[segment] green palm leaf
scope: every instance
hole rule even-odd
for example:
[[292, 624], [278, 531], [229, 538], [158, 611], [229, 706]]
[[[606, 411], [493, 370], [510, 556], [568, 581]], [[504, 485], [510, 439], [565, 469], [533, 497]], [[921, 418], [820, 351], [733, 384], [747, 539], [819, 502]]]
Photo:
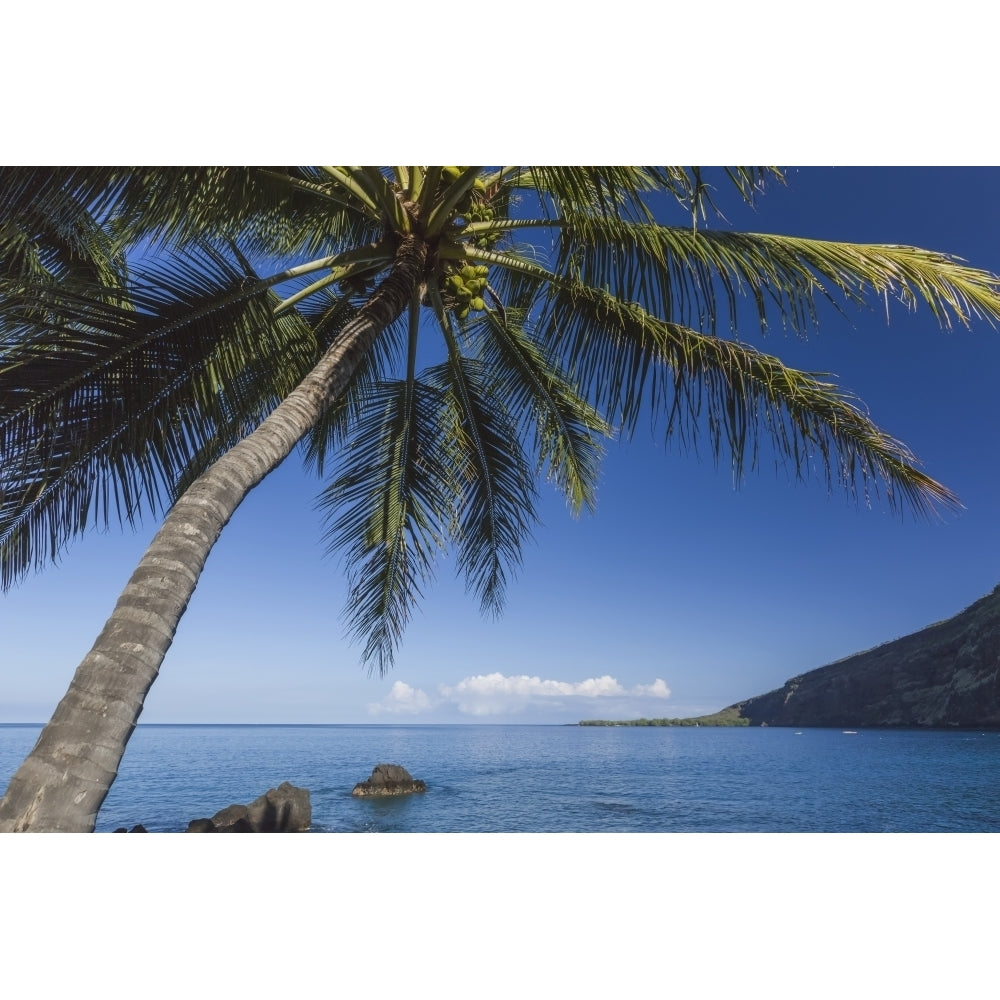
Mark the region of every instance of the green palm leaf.
[[456, 456], [459, 476], [458, 569], [465, 577], [469, 588], [479, 597], [483, 611], [499, 614], [503, 604], [507, 579], [520, 563], [521, 545], [536, 522], [534, 476], [518, 434], [517, 419], [507, 410], [492, 369], [483, 361], [463, 356], [449, 330], [449, 361], [428, 375], [447, 392], [448, 405], [446, 415], [449, 446]]
[[434, 560], [445, 547], [445, 531], [451, 515], [455, 478], [440, 446], [440, 392], [426, 384], [401, 380], [381, 384], [371, 392], [348, 446], [342, 452], [340, 470], [324, 490], [319, 501], [328, 523], [326, 538], [332, 547], [344, 550], [350, 586], [348, 621], [350, 633], [365, 642], [361, 659], [382, 674], [387, 668], [424, 583], [433, 576]]
[[626, 426], [633, 426], [646, 404], [665, 419], [667, 436], [677, 433], [685, 445], [694, 446], [701, 432], [708, 430], [713, 453], [717, 458], [725, 445], [737, 479], [756, 466], [761, 442], [766, 439], [799, 477], [821, 474], [829, 485], [840, 484], [851, 494], [877, 492], [881, 481], [894, 507], [912, 506], [920, 514], [929, 514], [937, 504], [956, 505], [957, 497], [918, 470], [910, 451], [871, 422], [850, 395], [818, 376], [789, 368], [778, 360], [741, 343], [712, 336], [651, 316], [634, 303], [623, 303], [609, 293], [576, 288], [555, 297], [550, 316], [553, 339], [560, 339], [569, 354], [571, 366], [605, 412], [619, 413]]
[[255, 416], [260, 420], [299, 380], [316, 357], [308, 326], [290, 319], [275, 321], [272, 296], [246, 270], [207, 247], [175, 259], [167, 272], [136, 272], [129, 308], [60, 291], [48, 303], [44, 287], [36, 290], [32, 303], [46, 303], [44, 319], [33, 306], [18, 317], [16, 301], [4, 303], [5, 318], [19, 336], [0, 356], [0, 447], [7, 459], [0, 473], [0, 549], [4, 587], [47, 558], [54, 558], [69, 538], [83, 530], [89, 520], [132, 522], [144, 511], [158, 511], [179, 482], [187, 482], [222, 447], [245, 435]]
[[538, 457], [538, 468], [565, 496], [572, 512], [576, 515], [585, 507], [592, 512], [596, 506], [596, 490], [603, 449], [599, 440], [611, 436], [612, 428], [594, 407], [581, 396], [554, 356], [546, 353], [542, 344], [535, 341], [518, 321], [519, 313], [511, 308], [504, 316], [492, 311], [484, 321], [481, 355], [484, 363], [497, 381], [496, 394], [505, 400], [511, 412], [521, 414], [522, 432], [534, 438], [534, 450]]
[[740, 298], [752, 297], [760, 326], [765, 329], [772, 314], [798, 333], [817, 323], [816, 301], [823, 298], [837, 306], [893, 297], [911, 309], [923, 300], [940, 324], [947, 327], [954, 319], [966, 325], [971, 317], [998, 318], [996, 276], [969, 267], [947, 255], [905, 246], [849, 244], [782, 236], [640, 224], [583, 215], [567, 218], [560, 237], [556, 272], [596, 287], [607, 287], [625, 301], [640, 301], [649, 312], [687, 324], [704, 324], [712, 333], [727, 316], [730, 329], [737, 329]]

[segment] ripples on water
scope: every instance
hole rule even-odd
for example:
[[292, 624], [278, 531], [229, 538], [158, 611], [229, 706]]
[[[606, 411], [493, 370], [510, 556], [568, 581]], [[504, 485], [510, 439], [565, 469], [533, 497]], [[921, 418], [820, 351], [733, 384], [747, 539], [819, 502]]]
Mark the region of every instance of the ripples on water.
[[[316, 832], [988, 832], [1000, 829], [1000, 733], [864, 730], [852, 736], [837, 730], [570, 727], [562, 726], [140, 726], [131, 740], [118, 777], [98, 818], [99, 832], [142, 823], [151, 831], [182, 831], [190, 819], [209, 816], [232, 802], [246, 803], [285, 780], [310, 790]], [[385, 800], [352, 798], [350, 791], [379, 762], [400, 763], [429, 786], [426, 794]], [[0, 785], [4, 786], [37, 737], [38, 726], [0, 725]]]

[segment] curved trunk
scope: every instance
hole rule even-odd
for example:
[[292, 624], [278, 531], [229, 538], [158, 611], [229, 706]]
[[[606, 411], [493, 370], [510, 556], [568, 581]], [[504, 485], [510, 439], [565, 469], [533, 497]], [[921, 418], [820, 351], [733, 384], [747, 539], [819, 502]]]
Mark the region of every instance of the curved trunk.
[[122, 593], [113, 612], [94, 645], [78, 667], [69, 688], [28, 757], [15, 774], [0, 805], [0, 832], [41, 831], [92, 832], [99, 810], [117, 774], [118, 766], [149, 691], [216, 539], [241, 502], [289, 453], [346, 385], [358, 363], [383, 329], [401, 314], [423, 274], [426, 246], [410, 237], [401, 244], [391, 273], [310, 374], [254, 431], [207, 470], [174, 504]]

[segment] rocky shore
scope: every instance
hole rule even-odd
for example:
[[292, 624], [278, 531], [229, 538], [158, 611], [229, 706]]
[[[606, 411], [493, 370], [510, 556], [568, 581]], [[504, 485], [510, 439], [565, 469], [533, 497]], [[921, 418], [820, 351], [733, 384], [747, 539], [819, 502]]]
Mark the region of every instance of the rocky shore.
[[[306, 832], [311, 828], [312, 816], [310, 793], [307, 789], [297, 787], [285, 781], [247, 805], [235, 804], [226, 807], [209, 818], [192, 819], [184, 832], [190, 833], [241, 833]], [[352, 796], [359, 797], [395, 796], [427, 792], [426, 782], [414, 778], [406, 769], [396, 764], [377, 764], [370, 777], [354, 786]], [[129, 829], [123, 826], [116, 829], [116, 833], [146, 833], [146, 827], [140, 823]]]
[[270, 790], [248, 805], [233, 804], [219, 811], [213, 817], [191, 820], [186, 831], [190, 833], [233, 832], [307, 832], [311, 825], [311, 803], [309, 791], [284, 782], [276, 788]]

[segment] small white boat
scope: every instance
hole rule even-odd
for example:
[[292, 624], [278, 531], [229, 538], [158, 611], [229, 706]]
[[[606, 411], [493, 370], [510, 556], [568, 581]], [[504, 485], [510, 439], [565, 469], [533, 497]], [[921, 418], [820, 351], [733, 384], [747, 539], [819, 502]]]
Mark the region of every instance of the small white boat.
[[857, 735], [857, 731], [847, 730], [846, 730], [842, 732], [845, 735]]

